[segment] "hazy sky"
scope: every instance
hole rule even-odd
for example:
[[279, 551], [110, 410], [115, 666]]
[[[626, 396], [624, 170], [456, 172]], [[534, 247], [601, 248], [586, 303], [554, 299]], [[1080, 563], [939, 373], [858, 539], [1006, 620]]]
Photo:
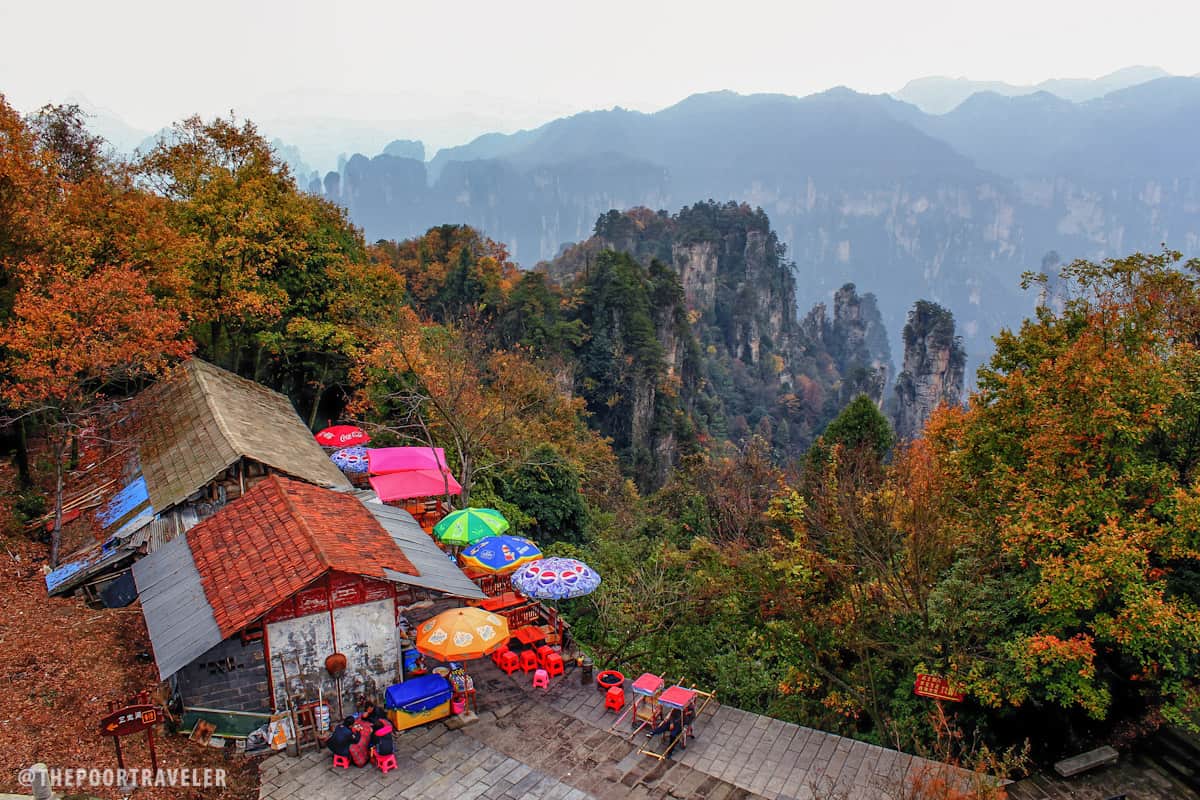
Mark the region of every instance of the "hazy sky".
[[840, 84], [872, 93], [897, 89], [912, 77], [941, 74], [1024, 83], [1055, 77], [1093, 77], [1130, 64], [1156, 64], [1176, 74], [1200, 73], [1200, 3], [1181, 0], [1066, 1], [1062, 0], [889, 0], [885, 2], [633, 1], [345, 2], [232, 2], [172, 3], [162, 0], [59, 2], [0, 0], [0, 90], [23, 111], [77, 94], [147, 130], [194, 112], [210, 115], [235, 108], [252, 115], [332, 115], [381, 119], [420, 119], [457, 113], [521, 121], [613, 105], [652, 111], [698, 91], [718, 89], [806, 94]]

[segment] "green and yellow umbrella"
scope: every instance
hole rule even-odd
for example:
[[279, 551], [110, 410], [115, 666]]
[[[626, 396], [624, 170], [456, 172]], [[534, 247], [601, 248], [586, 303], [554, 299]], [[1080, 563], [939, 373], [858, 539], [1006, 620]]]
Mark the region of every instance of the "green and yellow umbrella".
[[489, 508], [468, 508], [452, 512], [435, 525], [434, 532], [441, 543], [456, 546], [468, 546], [482, 539], [501, 534], [508, 530], [509, 523], [500, 512]]

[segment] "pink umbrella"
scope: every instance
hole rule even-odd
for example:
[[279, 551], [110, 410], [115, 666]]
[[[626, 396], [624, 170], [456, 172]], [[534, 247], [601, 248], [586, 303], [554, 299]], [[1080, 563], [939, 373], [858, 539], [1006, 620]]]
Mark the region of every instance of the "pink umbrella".
[[315, 435], [316, 441], [323, 446], [341, 448], [369, 443], [370, 438], [364, 431], [357, 427], [346, 425], [339, 425], [326, 428]]
[[404, 447], [376, 448], [368, 452], [369, 473], [373, 475], [380, 475], [415, 470], [446, 470], [447, 466], [444, 448], [416, 447]]
[[435, 497], [446, 494], [457, 495], [462, 493], [462, 487], [452, 474], [435, 470], [412, 470], [371, 477], [369, 481], [381, 502], [426, 497]]

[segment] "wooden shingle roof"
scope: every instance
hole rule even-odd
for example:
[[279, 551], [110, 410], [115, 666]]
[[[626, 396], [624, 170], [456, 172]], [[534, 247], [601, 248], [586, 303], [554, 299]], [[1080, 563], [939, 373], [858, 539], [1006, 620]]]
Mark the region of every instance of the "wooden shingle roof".
[[285, 396], [198, 359], [191, 359], [171, 378], [147, 390], [138, 431], [139, 459], [153, 508], [161, 512], [186, 499], [243, 457], [263, 463], [275, 470], [321, 487], [351, 489], [348, 479], [331, 462]]

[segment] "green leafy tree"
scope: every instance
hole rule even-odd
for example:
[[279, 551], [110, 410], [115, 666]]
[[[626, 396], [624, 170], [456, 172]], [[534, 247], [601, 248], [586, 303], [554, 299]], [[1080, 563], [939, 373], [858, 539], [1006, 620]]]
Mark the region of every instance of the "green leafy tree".
[[515, 468], [500, 475], [503, 497], [518, 507], [530, 521], [525, 527], [526, 532], [542, 545], [558, 541], [578, 544], [585, 541], [588, 521], [587, 511], [581, 495], [581, 480], [579, 474], [551, 444], [540, 444]]
[[1184, 263], [1175, 252], [1094, 263], [1081, 261], [1064, 268], [1063, 275], [1077, 290], [1060, 312], [1044, 307], [1018, 331], [1000, 334], [992, 361], [979, 372], [980, 390], [966, 413], [944, 411], [930, 430], [962, 500], [955, 524], [970, 533], [961, 559], [983, 575], [971, 581], [976, 588], [960, 594], [967, 582], [953, 572], [941, 589], [941, 629], [953, 640], [958, 675], [977, 699], [995, 708], [1052, 706], [1111, 723], [1118, 709], [1141, 708], [1186, 723], [1200, 700], [1200, 609], [1195, 586], [1187, 586], [1200, 556], [1196, 519], [1195, 448], [1188, 432], [1195, 430], [1200, 398], [1200, 285], [1198, 260]]

